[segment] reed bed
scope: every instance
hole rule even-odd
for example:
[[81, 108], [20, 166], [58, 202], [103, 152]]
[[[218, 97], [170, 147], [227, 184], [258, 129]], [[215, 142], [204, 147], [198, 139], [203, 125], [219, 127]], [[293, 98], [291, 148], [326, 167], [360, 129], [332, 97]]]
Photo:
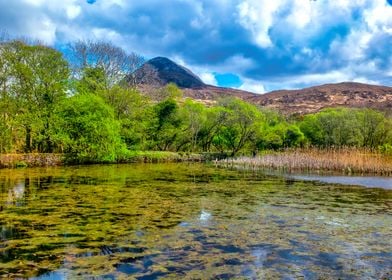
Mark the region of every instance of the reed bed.
[[283, 170], [287, 172], [330, 172], [348, 174], [367, 174], [387, 176], [392, 176], [392, 157], [368, 150], [360, 149], [346, 149], [303, 149], [287, 150], [283, 152], [275, 152], [267, 153], [263, 155], [254, 157], [241, 157], [216, 161], [217, 165], [229, 167], [239, 167], [249, 169], [259, 169], [263, 168], [277, 170]]

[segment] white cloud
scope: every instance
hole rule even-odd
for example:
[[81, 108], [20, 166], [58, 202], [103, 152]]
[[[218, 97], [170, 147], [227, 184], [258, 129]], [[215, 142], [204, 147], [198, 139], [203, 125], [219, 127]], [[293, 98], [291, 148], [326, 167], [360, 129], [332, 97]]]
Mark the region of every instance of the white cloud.
[[[357, 71], [359, 69], [354, 69], [350, 66], [341, 69], [328, 72], [324, 73], [316, 73], [297, 75], [293, 75], [285, 77], [280, 77], [279, 79], [260, 81], [264, 85], [268, 91], [279, 89], [298, 89], [311, 86], [325, 84], [347, 82], [355, 82], [373, 84], [381, 84], [376, 80], [369, 78]], [[363, 64], [362, 68], [366, 66]]]
[[297, 27], [298, 28], [303, 28], [311, 22], [312, 18], [312, 2], [309, 0], [294, 0], [293, 3], [292, 11], [287, 18], [288, 23], [292, 26], [293, 25]]
[[[245, 82], [243, 88], [254, 91], [262, 92], [264, 88], [269, 89], [271, 85], [282, 87], [296, 87], [300, 85], [353, 80], [392, 83], [391, 74], [392, 53], [388, 51], [388, 42], [392, 42], [392, 6], [387, 4], [387, 0], [204, 0], [197, 1], [185, 0], [174, 0], [167, 3], [160, 0], [131, 1], [123, 0], [99, 0], [91, 5], [84, 0], [15, 0], [11, 1], [0, 1], [0, 26], [14, 36], [29, 36], [49, 44], [60, 43], [81, 39], [98, 39], [109, 40], [129, 51], [136, 51], [148, 57], [159, 55], [170, 57], [177, 56], [183, 58], [180, 64], [186, 66], [196, 73], [207, 83], [216, 84], [214, 73], [230, 73], [242, 77]], [[179, 7], [180, 12], [173, 11], [173, 6]], [[186, 65], [184, 60], [191, 65]]]
[[199, 73], [199, 76], [200, 78], [205, 84], [212, 85], [216, 86], [218, 83], [216, 79], [214, 74], [209, 72], [205, 72], [203, 73]]
[[47, 18], [43, 20], [42, 19], [40, 31], [39, 29], [37, 32], [38, 37], [39, 39], [49, 43], [49, 44], [53, 44], [55, 42], [56, 36], [55, 37], [56, 28], [55, 24], [48, 18]]
[[[379, 38], [386, 40], [392, 37], [392, 8], [386, 1], [376, 0], [371, 2], [364, 0], [354, 1], [354, 4], [365, 6], [363, 13], [364, 15], [362, 24], [356, 24], [347, 36], [342, 38], [338, 38], [331, 43], [329, 52], [325, 57], [335, 58], [339, 58], [346, 63], [345, 68], [350, 70], [351, 76], [348, 78], [364, 81], [370, 81], [375, 84], [377, 82], [363, 77], [367, 75], [374, 75], [378, 73], [381, 77], [381, 72], [378, 68], [376, 61], [392, 61], [392, 53], [387, 51], [383, 53], [381, 58], [379, 55], [374, 56], [369, 54], [380, 44]], [[353, 8], [353, 4], [350, 5], [344, 1], [343, 2], [347, 4], [346, 9]]]
[[95, 39], [111, 41], [115, 41], [119, 39], [120, 39], [121, 35], [119, 34], [114, 30], [107, 28], [93, 28], [92, 31], [93, 36], [94, 34]]
[[274, 15], [282, 5], [284, 1], [282, 0], [244, 0], [237, 6], [239, 19], [238, 17], [239, 22], [242, 26], [250, 31], [256, 44], [262, 47], [268, 47], [272, 46], [272, 43], [268, 33], [270, 28], [273, 24], [274, 19]]
[[326, 73], [319, 73], [300, 75], [288, 78], [293, 80], [291, 81], [292, 83], [294, 79], [297, 83], [305, 84], [308, 83], [312, 84], [313, 83], [334, 83], [339, 82], [346, 81], [351, 79], [351, 75], [345, 71], [339, 70], [335, 70], [337, 71], [333, 71]]
[[112, 6], [116, 6], [125, 7], [127, 5], [127, 1], [125, 0], [106, 0], [102, 1], [98, 1], [93, 5], [100, 5], [105, 9], [110, 8]]
[[223, 61], [219, 63], [212, 65], [187, 65], [183, 59], [176, 56], [173, 59], [175, 62], [188, 68], [195, 72], [196, 74], [201, 75], [205, 73], [231, 73], [235, 74], [236, 73], [240, 73], [250, 69], [255, 66], [256, 62], [251, 59], [238, 54], [230, 57]]
[[224, 71], [227, 72], [240, 72], [245, 71], [251, 68], [255, 65], [255, 61], [249, 58], [245, 57], [241, 54], [242, 55], [237, 54], [228, 58], [222, 63], [219, 66], [220, 72]]
[[329, 54], [335, 57], [340, 57], [347, 61], [356, 61], [360, 59], [364, 56], [364, 52], [373, 34], [365, 30], [353, 30], [347, 37], [343, 38], [338, 38], [330, 44], [330, 49]]
[[262, 83], [258, 82], [248, 79], [244, 79], [244, 81], [242, 85], [237, 89], [239, 89], [251, 92], [256, 93], [262, 94], [266, 92], [264, 85]]
[[352, 0], [326, 1], [296, 0], [242, 0], [237, 6], [237, 19], [240, 25], [250, 32], [253, 42], [263, 48], [273, 47], [273, 43], [270, 32], [273, 27], [280, 26], [280, 31], [289, 34], [295, 41], [301, 42], [309, 40], [316, 36], [321, 36], [326, 28], [343, 23], [350, 25], [353, 21], [353, 14], [356, 10], [360, 10], [364, 11], [364, 19], [362, 23], [353, 25], [353, 29], [367, 29], [371, 32], [379, 29], [392, 35], [392, 7], [388, 5], [386, 0]]
[[71, 19], [71, 20], [77, 17], [81, 12], [81, 7], [76, 5], [70, 5], [66, 7], [66, 13], [69, 19]]
[[371, 7], [364, 12], [365, 17], [364, 18], [367, 24], [368, 28], [372, 31], [379, 31], [386, 32], [392, 35], [392, 7], [384, 1], [376, 0]]
[[217, 86], [219, 84], [218, 83], [215, 77], [214, 73], [208, 70], [208, 67], [203, 67], [195, 65], [191, 65], [187, 64], [183, 58], [178, 56], [175, 56], [171, 59], [178, 64], [188, 69], [198, 76], [205, 84]]
[[46, 0], [24, 0], [25, 3], [35, 6], [40, 6], [45, 3]]

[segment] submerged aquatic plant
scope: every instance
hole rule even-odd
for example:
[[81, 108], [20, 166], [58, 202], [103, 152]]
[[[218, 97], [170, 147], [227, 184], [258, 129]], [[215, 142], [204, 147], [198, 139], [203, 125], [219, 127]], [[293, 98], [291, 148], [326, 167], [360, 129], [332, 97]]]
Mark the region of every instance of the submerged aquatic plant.
[[316, 278], [320, 275], [329, 275], [330, 279], [387, 279], [392, 264], [391, 205], [392, 194], [390, 190], [351, 187], [296, 181], [246, 172], [215, 168], [208, 164], [139, 164], [0, 170], [0, 278], [75, 279], [147, 279], [196, 279], [259, 278], [278, 279], [287, 277], [304, 278]]

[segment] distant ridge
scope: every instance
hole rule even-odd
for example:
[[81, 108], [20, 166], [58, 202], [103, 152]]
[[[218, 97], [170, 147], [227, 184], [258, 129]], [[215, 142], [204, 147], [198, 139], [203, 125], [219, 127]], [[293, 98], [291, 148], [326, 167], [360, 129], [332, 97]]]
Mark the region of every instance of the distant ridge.
[[143, 66], [133, 73], [134, 78], [141, 91], [147, 94], [151, 94], [154, 88], [160, 88], [172, 82], [183, 89], [185, 96], [210, 104], [223, 97], [237, 97], [257, 105], [278, 110], [285, 114], [304, 114], [316, 112], [328, 107], [336, 107], [373, 108], [383, 110], [392, 114], [392, 87], [366, 84], [353, 82], [345, 82], [333, 84], [328, 84], [296, 90], [279, 90], [263, 94], [257, 94], [237, 89], [218, 87], [206, 84], [196, 75], [188, 69], [179, 65], [166, 57], [156, 57], [146, 62]]
[[275, 91], [261, 95], [253, 96], [247, 100], [251, 102], [263, 106], [276, 109], [283, 112], [290, 114], [296, 113], [301, 114], [316, 112], [324, 108], [342, 106], [346, 107], [365, 108], [373, 108], [392, 112], [392, 87], [373, 85], [351, 82], [343, 82], [341, 83], [320, 85], [298, 90], [281, 90]]

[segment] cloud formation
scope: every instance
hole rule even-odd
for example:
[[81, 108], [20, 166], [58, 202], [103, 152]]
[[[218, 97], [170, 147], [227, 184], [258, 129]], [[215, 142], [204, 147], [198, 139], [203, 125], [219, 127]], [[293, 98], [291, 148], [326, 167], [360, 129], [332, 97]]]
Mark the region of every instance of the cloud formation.
[[59, 1], [43, 0], [0, 1], [0, 27], [12, 35], [19, 36], [30, 36], [56, 46], [60, 46], [68, 41], [80, 39], [98, 39], [109, 40], [129, 51], [135, 51], [149, 58], [159, 55], [175, 58], [199, 74], [207, 83], [217, 83], [224, 86], [225, 81], [219, 81], [219, 75], [230, 73], [238, 77], [242, 83], [239, 87], [260, 92], [281, 88], [297, 88], [316, 84], [349, 80], [392, 85], [392, 6], [390, 0], [205, 0], [198, 1], [186, 0], [171, 0], [167, 1], [155, 0], [136, 1], [114, 0], [65, 0]]

